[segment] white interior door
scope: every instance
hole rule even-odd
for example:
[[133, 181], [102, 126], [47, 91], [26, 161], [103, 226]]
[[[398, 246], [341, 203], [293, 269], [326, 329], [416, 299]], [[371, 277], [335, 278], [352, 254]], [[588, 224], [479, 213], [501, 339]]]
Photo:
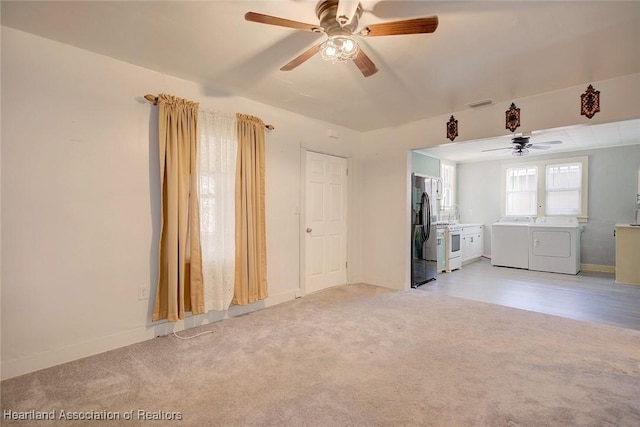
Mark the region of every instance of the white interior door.
[[333, 286], [345, 284], [347, 280], [346, 270], [347, 226], [347, 160], [343, 158], [311, 152], [306, 152], [306, 167], [305, 216], [304, 220], [305, 234], [305, 284], [306, 292], [313, 292]]

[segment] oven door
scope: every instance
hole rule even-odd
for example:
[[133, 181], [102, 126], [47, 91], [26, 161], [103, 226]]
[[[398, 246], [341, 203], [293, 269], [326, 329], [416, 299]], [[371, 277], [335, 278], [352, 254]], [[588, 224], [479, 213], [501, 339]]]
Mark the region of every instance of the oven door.
[[460, 230], [452, 230], [448, 233], [449, 235], [449, 251], [448, 255], [450, 259], [451, 258], [457, 257], [461, 255], [461, 234]]

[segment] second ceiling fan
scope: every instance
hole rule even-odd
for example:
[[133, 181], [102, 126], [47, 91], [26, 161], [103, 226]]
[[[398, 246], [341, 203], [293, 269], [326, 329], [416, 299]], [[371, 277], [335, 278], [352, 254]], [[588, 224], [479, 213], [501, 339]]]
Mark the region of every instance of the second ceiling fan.
[[530, 149], [545, 150], [551, 148], [550, 145], [562, 144], [562, 141], [557, 140], [547, 141], [540, 143], [530, 143], [530, 136], [522, 136], [517, 136], [512, 139], [512, 145], [508, 147], [501, 148], [487, 149], [481, 151], [485, 152], [501, 150], [512, 150], [512, 155], [517, 156], [523, 156], [527, 155]]
[[316, 14], [319, 20], [319, 25], [309, 24], [254, 12], [247, 12], [244, 18], [248, 21], [326, 34], [328, 39], [316, 44], [299, 55], [281, 68], [282, 71], [288, 71], [297, 67], [319, 52], [324, 59], [336, 62], [352, 61], [366, 78], [375, 74], [378, 70], [373, 62], [359, 46], [353, 36], [370, 37], [381, 36], [415, 34], [432, 33], [438, 28], [438, 16], [411, 19], [370, 25], [358, 30], [359, 19], [362, 15], [363, 9], [359, 1], [339, 0], [323, 0], [316, 5]]

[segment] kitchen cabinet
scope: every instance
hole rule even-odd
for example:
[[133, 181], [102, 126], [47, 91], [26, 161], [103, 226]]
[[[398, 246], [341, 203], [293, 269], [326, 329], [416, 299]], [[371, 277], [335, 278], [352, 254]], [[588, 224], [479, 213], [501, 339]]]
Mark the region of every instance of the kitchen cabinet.
[[462, 245], [462, 262], [469, 262], [477, 260], [482, 256], [483, 248], [483, 225], [464, 225], [461, 230], [462, 240], [461, 247]]
[[615, 240], [616, 254], [615, 279], [617, 283], [640, 285], [640, 264], [638, 261], [638, 255], [640, 252], [640, 227], [621, 224], [615, 225]]

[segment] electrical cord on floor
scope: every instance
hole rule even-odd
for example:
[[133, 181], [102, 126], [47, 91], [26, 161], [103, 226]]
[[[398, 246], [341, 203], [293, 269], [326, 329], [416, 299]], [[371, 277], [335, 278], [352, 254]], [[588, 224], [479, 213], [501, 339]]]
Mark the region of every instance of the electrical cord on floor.
[[184, 340], [187, 340], [195, 338], [209, 333], [213, 333], [213, 331], [206, 331], [196, 334], [192, 336], [184, 337], [177, 335], [178, 334], [174, 331], [173, 330], [173, 335], [177, 338]]

